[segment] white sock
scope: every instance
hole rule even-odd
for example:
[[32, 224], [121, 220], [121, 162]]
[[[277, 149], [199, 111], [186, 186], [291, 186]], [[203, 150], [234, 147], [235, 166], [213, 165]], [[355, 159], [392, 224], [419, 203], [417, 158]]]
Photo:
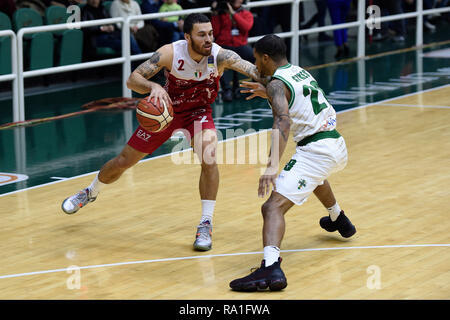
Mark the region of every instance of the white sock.
[[274, 246], [265, 246], [264, 249], [264, 253], [265, 267], [267, 267], [271, 265], [276, 262], [278, 262], [278, 258], [280, 257], [280, 250], [278, 247]]
[[214, 200], [201, 200], [202, 208], [202, 216], [200, 220], [200, 224], [206, 221], [209, 221], [211, 225], [212, 223], [213, 215], [216, 201]]
[[99, 181], [98, 177], [98, 173], [96, 176], [89, 187], [88, 187], [90, 191], [90, 196], [92, 197], [96, 197], [101, 190], [106, 184], [103, 183]]
[[333, 222], [337, 219], [341, 211], [341, 209], [338, 203], [336, 201], [335, 205], [329, 208], [327, 208], [327, 210], [329, 213], [330, 217]]

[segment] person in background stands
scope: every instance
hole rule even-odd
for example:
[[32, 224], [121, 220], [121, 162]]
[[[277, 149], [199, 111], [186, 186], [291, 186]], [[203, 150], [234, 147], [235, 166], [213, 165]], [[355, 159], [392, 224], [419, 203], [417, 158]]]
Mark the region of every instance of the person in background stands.
[[11, 18], [12, 18], [13, 13], [17, 10], [16, 5], [14, 0], [2, 0], [0, 3], [0, 11], [6, 14]]
[[[173, 36], [174, 32], [179, 32], [181, 24], [180, 25], [165, 21], [161, 19], [151, 19], [150, 22], [156, 29], [159, 35], [159, 46], [166, 44], [172, 43]], [[161, 6], [162, 6], [163, 2], [162, 0], [143, 0], [141, 6], [142, 14], [158, 13]]]
[[[174, 24], [175, 29], [173, 32], [172, 38], [172, 42], [184, 39], [184, 32], [182, 32], [183, 28], [183, 18], [182, 20], [180, 16], [171, 16], [169, 17], [161, 18], [162, 22], [163, 21], [169, 22]], [[164, 12], [179, 11], [184, 9], [175, 1], [177, 0], [166, 0], [164, 4], [163, 3], [159, 9], [159, 12]], [[178, 29], [179, 31], [176, 30]]]
[[[158, 47], [157, 45], [158, 39], [158, 35], [156, 30], [151, 24], [147, 24], [142, 20], [135, 20], [130, 23], [131, 38], [132, 36], [137, 42], [142, 51], [149, 52], [155, 51]], [[142, 15], [141, 9], [138, 3], [134, 0], [114, 0], [110, 8], [110, 13], [111, 17], [122, 17], [135, 16]], [[120, 30], [122, 24], [118, 23], [117, 26]]]
[[[333, 24], [338, 24], [345, 23], [347, 18], [348, 13], [350, 9], [351, 0], [327, 0], [327, 2], [331, 18]], [[349, 48], [347, 42], [347, 28], [344, 29], [334, 30], [333, 33], [334, 37], [334, 41], [337, 48], [337, 51], [334, 58], [340, 58], [349, 56]]]
[[[109, 47], [117, 52], [121, 52], [121, 32], [112, 24], [110, 25], [103, 25], [84, 28], [82, 29], [85, 34], [86, 54], [88, 59], [92, 59], [96, 54], [95, 47]], [[86, 21], [111, 18], [111, 17], [104, 7], [100, 0], [87, 0], [87, 4], [81, 9], [81, 17], [82, 21]], [[139, 54], [141, 51], [134, 37], [130, 37], [131, 43], [131, 54]]]
[[[244, 59], [251, 62], [254, 62], [253, 52], [252, 48], [248, 45], [248, 34], [253, 25], [253, 16], [251, 12], [242, 8], [243, 0], [235, 0], [220, 3], [216, 2], [212, 4], [212, 15], [211, 22], [213, 27], [216, 43], [225, 48], [233, 51], [237, 53]], [[224, 101], [229, 102], [240, 97], [238, 74], [232, 71], [226, 71], [220, 81], [223, 93], [222, 97]], [[230, 83], [233, 79], [233, 87], [231, 88]]]
[[[327, 4], [325, 0], [314, 0], [317, 9], [317, 13], [307, 22], [306, 23], [301, 25], [299, 29], [307, 29], [311, 28], [315, 23], [317, 23], [319, 28], [325, 26], [325, 20], [327, 8]], [[319, 41], [329, 41], [333, 39], [324, 32], [320, 32], [318, 37]]]

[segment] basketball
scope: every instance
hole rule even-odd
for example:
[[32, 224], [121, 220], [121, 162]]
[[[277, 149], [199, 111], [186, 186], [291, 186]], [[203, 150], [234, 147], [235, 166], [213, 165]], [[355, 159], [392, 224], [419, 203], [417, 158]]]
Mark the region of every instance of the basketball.
[[150, 132], [158, 132], [164, 130], [170, 123], [173, 119], [173, 110], [172, 105], [168, 105], [162, 100], [160, 100], [160, 103], [155, 103], [154, 97], [149, 101], [147, 96], [139, 101], [136, 110], [136, 116], [139, 123], [144, 129]]

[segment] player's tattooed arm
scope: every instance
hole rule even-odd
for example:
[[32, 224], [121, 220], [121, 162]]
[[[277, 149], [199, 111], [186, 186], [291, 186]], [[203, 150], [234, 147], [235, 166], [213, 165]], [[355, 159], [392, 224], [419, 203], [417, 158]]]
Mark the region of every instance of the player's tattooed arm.
[[164, 66], [160, 63], [161, 57], [161, 53], [157, 51], [146, 61], [144, 62], [134, 70], [130, 76], [127, 81], [127, 87], [132, 90], [141, 94], [145, 94], [151, 91], [152, 85], [154, 83], [148, 80], [158, 73]]
[[136, 68], [136, 72], [143, 76], [146, 79], [153, 77], [156, 73], [160, 71], [162, 67], [159, 63], [160, 62], [161, 54], [160, 52], [154, 52], [152, 56], [146, 61]]
[[281, 80], [275, 79], [270, 82], [267, 86], [267, 93], [268, 99], [272, 108], [273, 115], [272, 142], [271, 153], [268, 166], [278, 170], [279, 161], [286, 147], [290, 132], [290, 122], [288, 98], [290, 94], [285, 85]]
[[220, 69], [231, 69], [247, 76], [251, 78], [255, 81], [259, 82], [265, 85], [269, 82], [266, 78], [261, 78], [256, 66], [249, 62], [241, 58], [238, 54], [233, 51], [221, 48], [217, 56], [217, 64]]
[[273, 128], [279, 130], [282, 137], [286, 142], [289, 136], [290, 126], [289, 107], [287, 98], [286, 87], [281, 80], [275, 79], [268, 84], [266, 89], [267, 93], [268, 99], [272, 108], [274, 121]]
[[149, 80], [159, 72], [164, 67], [170, 70], [173, 51], [171, 45], [166, 45], [157, 50], [150, 58], [135, 69], [127, 80], [127, 87], [137, 93], [144, 94], [150, 93], [149, 100], [153, 97], [164, 100], [168, 103], [171, 103], [170, 98], [165, 90], [157, 83]]

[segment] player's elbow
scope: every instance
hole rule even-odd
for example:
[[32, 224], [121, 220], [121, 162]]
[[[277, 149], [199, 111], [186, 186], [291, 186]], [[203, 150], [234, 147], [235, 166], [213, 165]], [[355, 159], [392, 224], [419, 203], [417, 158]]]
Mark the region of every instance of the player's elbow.
[[133, 74], [131, 74], [127, 80], [126, 83], [127, 88], [133, 90], [133, 85], [132, 78]]
[[143, 91], [142, 93], [138, 85], [138, 81], [136, 78], [136, 74], [133, 72], [129, 77], [126, 82], [126, 84], [127, 88], [141, 94], [145, 93]]

